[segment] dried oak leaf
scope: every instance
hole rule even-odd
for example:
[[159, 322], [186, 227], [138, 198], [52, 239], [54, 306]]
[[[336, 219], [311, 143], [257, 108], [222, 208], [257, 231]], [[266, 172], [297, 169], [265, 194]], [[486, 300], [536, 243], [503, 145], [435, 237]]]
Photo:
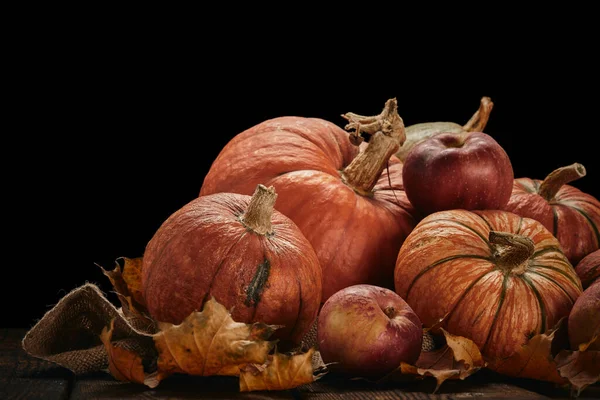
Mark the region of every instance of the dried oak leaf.
[[110, 322], [110, 327], [105, 327], [101, 333], [100, 338], [108, 354], [109, 368], [110, 374], [118, 380], [143, 384], [146, 377], [143, 366], [142, 359], [139, 355], [129, 350], [113, 345], [111, 341], [114, 328], [114, 319]]
[[[143, 258], [141, 257], [131, 259], [123, 257], [117, 260], [115, 268], [111, 271], [102, 268], [104, 275], [108, 277], [122, 305], [121, 309], [119, 310], [132, 326], [141, 331], [152, 334], [157, 332], [157, 323], [149, 315], [147, 311], [145, 301], [142, 294], [141, 287], [141, 274]], [[123, 266], [119, 265], [119, 261], [123, 261]]]
[[158, 382], [174, 373], [204, 376], [218, 375], [239, 376], [241, 367], [247, 364], [264, 364], [275, 343], [266, 340], [279, 327], [260, 323], [248, 324], [235, 322], [227, 309], [213, 298], [205, 303], [202, 311], [192, 313], [180, 325], [160, 324], [161, 332], [154, 335], [154, 341], [159, 355], [157, 363], [158, 371], [156, 378]]
[[315, 348], [310, 348], [307, 352], [287, 355], [276, 352], [272, 355], [269, 355], [267, 362], [263, 365], [253, 364], [248, 364], [241, 369], [240, 376], [240, 391], [284, 390], [293, 388], [316, 381], [325, 374], [325, 366], [322, 362], [315, 364], [315, 359], [321, 359], [313, 356], [316, 352]]
[[557, 364], [554, 358], [553, 352], [554, 342], [557, 336], [557, 332], [563, 327], [564, 320], [561, 320], [555, 327], [544, 333], [535, 335], [517, 351], [507, 358], [488, 360], [488, 367], [499, 373], [513, 377], [526, 378], [556, 383], [565, 385], [566, 381], [559, 373]]
[[415, 377], [422, 378], [428, 376], [435, 377], [437, 384], [434, 393], [436, 392], [444, 381], [448, 379], [464, 379], [486, 366], [486, 364], [478, 347], [473, 341], [467, 338], [451, 334], [443, 329], [439, 328], [446, 340], [446, 344], [438, 349], [428, 352], [423, 351], [414, 365], [405, 363], [401, 363], [400, 367], [383, 379]]
[[600, 351], [576, 351], [562, 350], [555, 358], [560, 376], [567, 379], [570, 384], [575, 396], [577, 396], [588, 386], [600, 381]]

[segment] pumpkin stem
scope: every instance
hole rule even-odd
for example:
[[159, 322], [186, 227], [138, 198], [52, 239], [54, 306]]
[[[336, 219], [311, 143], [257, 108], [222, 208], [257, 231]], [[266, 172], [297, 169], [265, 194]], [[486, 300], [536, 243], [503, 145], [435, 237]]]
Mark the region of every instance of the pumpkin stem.
[[528, 261], [534, 252], [534, 242], [528, 237], [506, 232], [490, 231], [489, 236], [489, 241], [494, 247], [494, 252], [493, 256], [496, 264], [507, 272], [511, 272], [515, 274], [520, 275], [526, 271]]
[[245, 213], [240, 218], [240, 220], [244, 226], [256, 233], [262, 235], [271, 234], [273, 233], [271, 221], [277, 196], [273, 186], [268, 188], [260, 183], [256, 188]]
[[547, 201], [551, 201], [562, 186], [568, 183], [586, 176], [586, 169], [582, 164], [574, 163], [574, 164], [556, 169], [547, 176], [541, 184], [539, 188], [539, 195]]
[[467, 123], [463, 126], [463, 130], [470, 132], [483, 132], [487, 123], [489, 119], [490, 114], [494, 104], [489, 97], [485, 96], [480, 99], [480, 106], [479, 108]]
[[369, 135], [368, 146], [355, 157], [352, 161], [342, 172], [342, 178], [347, 185], [351, 187], [358, 193], [364, 195], [370, 195], [372, 190], [391, 156], [404, 144], [406, 138], [403, 120], [397, 113], [397, 100], [394, 98], [387, 101], [383, 110], [378, 116], [363, 116], [353, 113], [347, 113], [341, 116], [350, 122], [345, 126], [346, 130], [355, 129], [350, 134], [350, 139], [354, 145], [359, 145], [363, 140], [361, 133]]

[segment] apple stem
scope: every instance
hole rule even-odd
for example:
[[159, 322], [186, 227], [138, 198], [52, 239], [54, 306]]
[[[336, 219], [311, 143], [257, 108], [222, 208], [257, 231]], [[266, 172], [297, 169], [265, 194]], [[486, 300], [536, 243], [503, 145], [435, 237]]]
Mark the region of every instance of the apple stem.
[[352, 161], [342, 172], [343, 181], [361, 195], [370, 195], [374, 187], [391, 156], [396, 153], [406, 140], [404, 124], [397, 111], [397, 100], [394, 98], [387, 101], [383, 110], [378, 116], [364, 116], [353, 113], [347, 113], [341, 116], [350, 122], [345, 126], [346, 130], [355, 129], [349, 134], [352, 144], [359, 145], [363, 140], [361, 133], [369, 135], [368, 146], [355, 157]]
[[480, 99], [480, 106], [479, 108], [467, 123], [463, 126], [463, 130], [470, 132], [483, 132], [487, 123], [489, 119], [490, 114], [494, 104], [489, 97], [485, 96]]
[[582, 164], [574, 163], [574, 164], [556, 169], [548, 175], [540, 185], [538, 194], [547, 201], [552, 201], [562, 186], [568, 183], [586, 176], [586, 169]]
[[489, 242], [493, 245], [494, 251], [493, 255], [496, 265], [503, 269], [505, 272], [520, 275], [524, 273], [527, 268], [529, 260], [533, 254], [535, 249], [534, 242], [528, 237], [521, 235], [506, 232], [490, 231], [489, 236]]
[[271, 222], [277, 195], [272, 185], [268, 188], [260, 183], [256, 188], [254, 193], [251, 198], [245, 213], [240, 218], [240, 220], [244, 226], [256, 233], [262, 235], [272, 234], [273, 232]]
[[391, 319], [395, 317], [396, 313], [396, 309], [392, 306], [387, 306], [383, 310], [387, 317]]

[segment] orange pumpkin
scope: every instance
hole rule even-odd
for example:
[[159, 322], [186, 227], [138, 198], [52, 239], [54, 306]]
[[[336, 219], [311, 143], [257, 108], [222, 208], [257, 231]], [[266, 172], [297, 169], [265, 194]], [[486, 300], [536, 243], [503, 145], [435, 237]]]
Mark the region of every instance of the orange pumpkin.
[[575, 266], [583, 257], [600, 248], [600, 202], [594, 197], [572, 186], [567, 184], [586, 175], [586, 171], [583, 165], [577, 163], [565, 167], [559, 168], [548, 175], [543, 181], [534, 179], [526, 178], [515, 179], [511, 196], [508, 203], [504, 209], [526, 217], [535, 219], [543, 224], [558, 240], [564, 252], [571, 263]]
[[[393, 155], [405, 139], [403, 121], [397, 113], [397, 105], [394, 99], [389, 101], [381, 114], [374, 117], [365, 117], [350, 113], [345, 116], [350, 122], [347, 127], [355, 129], [350, 135], [339, 127], [322, 119], [297, 117], [281, 117], [265, 121], [237, 135], [223, 148], [206, 175], [200, 192], [201, 196], [222, 192], [250, 194], [258, 182], [273, 186], [278, 194], [277, 209], [294, 221], [313, 246], [323, 271], [323, 303], [335, 292], [352, 285], [365, 284], [393, 288], [393, 273], [396, 257], [403, 241], [418, 221], [417, 214], [405, 195], [402, 180], [402, 163]], [[369, 135], [368, 145], [363, 143], [360, 152], [357, 146], [363, 138], [358, 134]]]
[[232, 317], [239, 322], [260, 322], [283, 326], [273, 335], [286, 346], [298, 345], [316, 318], [321, 296], [321, 271], [314, 250], [293, 222], [273, 208], [277, 196], [273, 189], [258, 184], [254, 196], [224, 193], [201, 197], [193, 200], [171, 215], [159, 228], [147, 245], [143, 259], [142, 288], [149, 312], [157, 321], [180, 323], [191, 313], [202, 309], [204, 302], [212, 297], [232, 311]]
[[577, 273], [581, 280], [583, 288], [585, 289], [590, 286], [595, 282], [600, 280], [600, 249], [589, 254], [580, 261], [575, 267]]
[[552, 327], [563, 317], [567, 316], [582, 291], [581, 283], [574, 269], [563, 253], [557, 240], [540, 222], [508, 212], [497, 210], [470, 211], [462, 210], [450, 210], [431, 214], [418, 224], [405, 241], [398, 255], [395, 273], [396, 292], [413, 308], [425, 326], [433, 326], [443, 319], [441, 326], [451, 333], [471, 338], [488, 358], [509, 356], [531, 337]]

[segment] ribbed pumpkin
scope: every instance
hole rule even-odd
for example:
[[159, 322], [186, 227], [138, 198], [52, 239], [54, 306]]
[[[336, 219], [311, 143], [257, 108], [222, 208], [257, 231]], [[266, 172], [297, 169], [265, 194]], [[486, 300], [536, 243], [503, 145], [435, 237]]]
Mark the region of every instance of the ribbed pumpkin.
[[[393, 155], [405, 139], [403, 121], [397, 113], [397, 102], [393, 99], [388, 101], [382, 113], [371, 118], [349, 113], [344, 116], [349, 122], [346, 129], [355, 129], [350, 135], [334, 124], [318, 118], [282, 117], [265, 121], [237, 135], [223, 148], [206, 175], [200, 192], [201, 196], [222, 192], [250, 193], [258, 181], [273, 186], [278, 194], [277, 209], [293, 220], [311, 243], [319, 259], [323, 272], [323, 303], [338, 290], [356, 284], [370, 284], [393, 289], [393, 273], [396, 257], [403, 241], [419, 220], [405, 195], [402, 182], [402, 163]], [[369, 136], [368, 146], [362, 143], [360, 152], [357, 146], [362, 140], [361, 134]]]
[[515, 179], [511, 198], [504, 209], [518, 214], [522, 216], [535, 219], [543, 224], [558, 240], [564, 252], [571, 263], [575, 266], [583, 257], [600, 248], [600, 202], [594, 197], [572, 186], [566, 184], [587, 175], [583, 165], [576, 163], [569, 166], [558, 168], [547, 176], [543, 181], [529, 178], [523, 178]]
[[572, 266], [562, 252], [556, 239], [540, 222], [508, 212], [497, 210], [470, 211], [462, 210], [449, 210], [432, 214], [423, 219], [410, 234], [399, 252], [395, 272], [395, 285], [397, 293], [407, 301], [427, 328], [444, 319], [442, 327], [451, 333], [470, 338], [477, 344], [485, 356], [492, 359], [510, 355], [531, 337], [552, 327], [563, 317], [567, 316], [582, 291], [581, 284]]
[[239, 322], [260, 322], [284, 326], [273, 335], [286, 343], [298, 344], [316, 318], [321, 298], [321, 272], [316, 255], [310, 244], [292, 221], [274, 209], [276, 194], [273, 189], [259, 184], [253, 196], [228, 193], [221, 193], [195, 199], [170, 216], [160, 227], [147, 245], [143, 258], [142, 289], [151, 316], [162, 322], [179, 323], [193, 311], [201, 310], [204, 302], [212, 297], [232, 311], [232, 317]]
[[600, 281], [600, 249], [589, 254], [582, 259], [575, 267], [575, 269], [582, 283], [584, 290], [596, 281]]

